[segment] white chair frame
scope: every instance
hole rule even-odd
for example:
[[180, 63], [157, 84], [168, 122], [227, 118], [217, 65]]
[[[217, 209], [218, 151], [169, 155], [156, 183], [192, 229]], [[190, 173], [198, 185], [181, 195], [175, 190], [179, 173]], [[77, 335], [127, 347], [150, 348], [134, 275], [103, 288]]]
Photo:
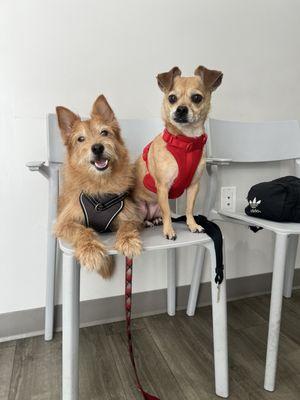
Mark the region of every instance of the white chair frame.
[[[275, 233], [275, 244], [272, 285], [269, 323], [264, 388], [269, 391], [274, 391], [275, 387], [282, 304], [282, 296], [291, 297], [296, 256], [300, 223], [280, 223], [247, 216], [244, 212], [226, 212], [214, 209], [215, 202], [218, 189], [218, 165], [209, 165], [208, 170], [210, 178], [207, 213], [210, 219], [240, 224], [246, 226], [253, 225], [267, 229]], [[300, 178], [300, 129], [297, 121], [288, 121], [253, 123], [248, 123], [214, 120], [210, 120], [209, 126], [211, 154], [224, 158], [224, 164], [239, 163], [247, 163], [252, 164], [258, 162], [270, 162], [288, 160], [294, 160], [295, 175]], [[198, 266], [203, 264], [205, 250], [200, 249], [198, 256], [198, 260], [195, 264], [188, 303], [187, 312], [189, 316], [194, 316], [198, 296], [202, 269]], [[269, 146], [276, 138], [276, 147]]]
[[54, 318], [55, 298], [55, 277], [57, 266], [57, 261], [58, 259], [57, 254], [58, 250], [56, 237], [52, 234], [52, 227], [57, 215], [57, 209], [59, 189], [59, 171], [62, 163], [54, 162], [50, 162], [47, 166], [45, 162], [28, 162], [26, 165], [30, 171], [38, 172], [48, 179], [49, 186], [48, 193], [48, 214], [47, 237], [47, 254], [46, 287], [45, 312], [45, 324], [44, 337], [46, 341], [51, 341], [53, 338]]
[[[176, 309], [176, 266], [175, 261], [177, 248], [192, 245], [205, 248], [209, 252], [211, 263], [211, 279], [212, 301], [215, 378], [215, 391], [217, 395], [225, 398], [229, 395], [228, 372], [227, 315], [226, 290], [226, 278], [217, 290], [217, 286], [214, 281], [216, 261], [214, 245], [211, 239], [205, 234], [194, 234], [188, 231], [185, 225], [177, 223], [176, 228], [179, 238], [175, 241], [170, 241], [163, 238], [160, 226], [142, 231], [143, 251], [167, 250], [167, 311], [170, 316], [175, 315]], [[74, 256], [74, 250], [66, 243], [60, 242], [63, 264], [63, 388], [63, 400], [79, 400], [79, 360], [78, 355], [80, 318], [79, 314], [80, 292], [80, 267]], [[49, 190], [48, 227], [46, 304], [45, 311], [45, 340], [51, 340], [53, 336], [55, 281], [55, 276], [57, 265], [57, 242], [52, 233], [52, 225], [56, 217], [59, 186], [59, 170], [64, 157], [64, 152], [55, 114], [48, 114], [49, 161], [47, 166], [45, 162], [31, 162], [26, 165], [32, 171], [38, 171], [49, 180]], [[160, 129], [161, 122], [157, 120], [120, 120], [123, 136], [133, 156], [137, 156], [143, 147]], [[109, 249], [109, 254], [113, 255], [117, 253], [113, 248], [114, 234], [106, 234], [101, 240], [105, 242]]]

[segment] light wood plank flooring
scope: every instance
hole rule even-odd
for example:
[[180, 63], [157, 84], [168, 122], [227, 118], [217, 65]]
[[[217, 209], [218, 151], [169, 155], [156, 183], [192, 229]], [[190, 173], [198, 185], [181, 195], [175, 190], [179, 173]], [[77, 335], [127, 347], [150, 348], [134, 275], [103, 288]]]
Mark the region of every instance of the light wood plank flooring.
[[[211, 307], [197, 309], [197, 315], [193, 318], [187, 317], [184, 312], [178, 312], [175, 317], [161, 315], [133, 320], [133, 334], [137, 363], [141, 379], [146, 389], [159, 396], [161, 400], [201, 400], [218, 399], [214, 394], [211, 312]], [[292, 299], [284, 300], [277, 384], [277, 389], [273, 394], [263, 390], [263, 384], [269, 304], [270, 296], [261, 296], [235, 301], [228, 304], [229, 343], [230, 357], [230, 400], [300, 400], [300, 290], [295, 290]], [[124, 322], [81, 329], [80, 334], [80, 400], [132, 400], [141, 398], [134, 384], [134, 379], [127, 351]], [[44, 342], [43, 337], [37, 337], [8, 342], [0, 344], [0, 400], [59, 400], [61, 391], [61, 334], [57, 334], [52, 342]]]

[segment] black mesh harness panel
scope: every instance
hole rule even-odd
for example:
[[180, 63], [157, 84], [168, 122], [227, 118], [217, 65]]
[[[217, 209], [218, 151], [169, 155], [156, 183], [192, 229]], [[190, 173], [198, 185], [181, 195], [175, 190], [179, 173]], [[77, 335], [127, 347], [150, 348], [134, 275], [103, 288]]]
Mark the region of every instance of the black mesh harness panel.
[[81, 192], [79, 199], [84, 214], [86, 226], [92, 228], [99, 233], [110, 232], [112, 223], [116, 217], [122, 210], [124, 206], [124, 200], [129, 194], [126, 192], [118, 194], [107, 194], [99, 196], [92, 196], [86, 193]]

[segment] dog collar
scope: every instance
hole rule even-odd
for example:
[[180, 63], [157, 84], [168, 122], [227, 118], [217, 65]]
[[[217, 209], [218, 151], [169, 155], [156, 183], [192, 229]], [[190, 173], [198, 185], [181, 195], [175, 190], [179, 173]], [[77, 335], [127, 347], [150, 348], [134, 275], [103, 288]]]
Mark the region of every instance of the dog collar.
[[182, 135], [176, 135], [172, 134], [165, 128], [162, 136], [164, 141], [169, 145], [174, 147], [179, 148], [187, 152], [193, 151], [198, 149], [202, 149], [205, 144], [207, 140], [207, 135], [208, 134], [204, 133], [200, 136], [194, 137], [189, 137]]
[[85, 221], [85, 225], [88, 227], [93, 228], [96, 232], [101, 233], [111, 231], [110, 227], [116, 216], [120, 213], [124, 206], [124, 199], [128, 196], [128, 192], [124, 192], [119, 194], [106, 194], [99, 196], [92, 196], [86, 193], [81, 192], [79, 199], [84, 215]]

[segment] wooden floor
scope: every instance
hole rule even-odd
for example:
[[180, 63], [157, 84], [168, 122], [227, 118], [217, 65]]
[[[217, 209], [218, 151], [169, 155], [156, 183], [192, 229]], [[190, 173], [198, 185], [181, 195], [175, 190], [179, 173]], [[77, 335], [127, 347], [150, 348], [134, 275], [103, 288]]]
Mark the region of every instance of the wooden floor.
[[[211, 315], [210, 307], [198, 309], [195, 318], [189, 318], [182, 312], [178, 312], [175, 318], [162, 315], [135, 320], [133, 334], [135, 345], [137, 362], [142, 382], [149, 391], [159, 396], [161, 400], [197, 400], [218, 399], [214, 394], [213, 373]], [[229, 324], [230, 375], [230, 399], [243, 400], [251, 399], [300, 400], [300, 290], [296, 290], [291, 300], [284, 300], [277, 385], [277, 389], [273, 394], [262, 390], [263, 384], [269, 302], [269, 296], [261, 296], [232, 302], [228, 304]], [[142, 399], [136, 389], [128, 356], [123, 322], [108, 325], [86, 328], [80, 330], [80, 400], [102, 400]], [[57, 334], [52, 342], [44, 343], [42, 336], [0, 344], [0, 400], [60, 400], [61, 382], [61, 334]]]

